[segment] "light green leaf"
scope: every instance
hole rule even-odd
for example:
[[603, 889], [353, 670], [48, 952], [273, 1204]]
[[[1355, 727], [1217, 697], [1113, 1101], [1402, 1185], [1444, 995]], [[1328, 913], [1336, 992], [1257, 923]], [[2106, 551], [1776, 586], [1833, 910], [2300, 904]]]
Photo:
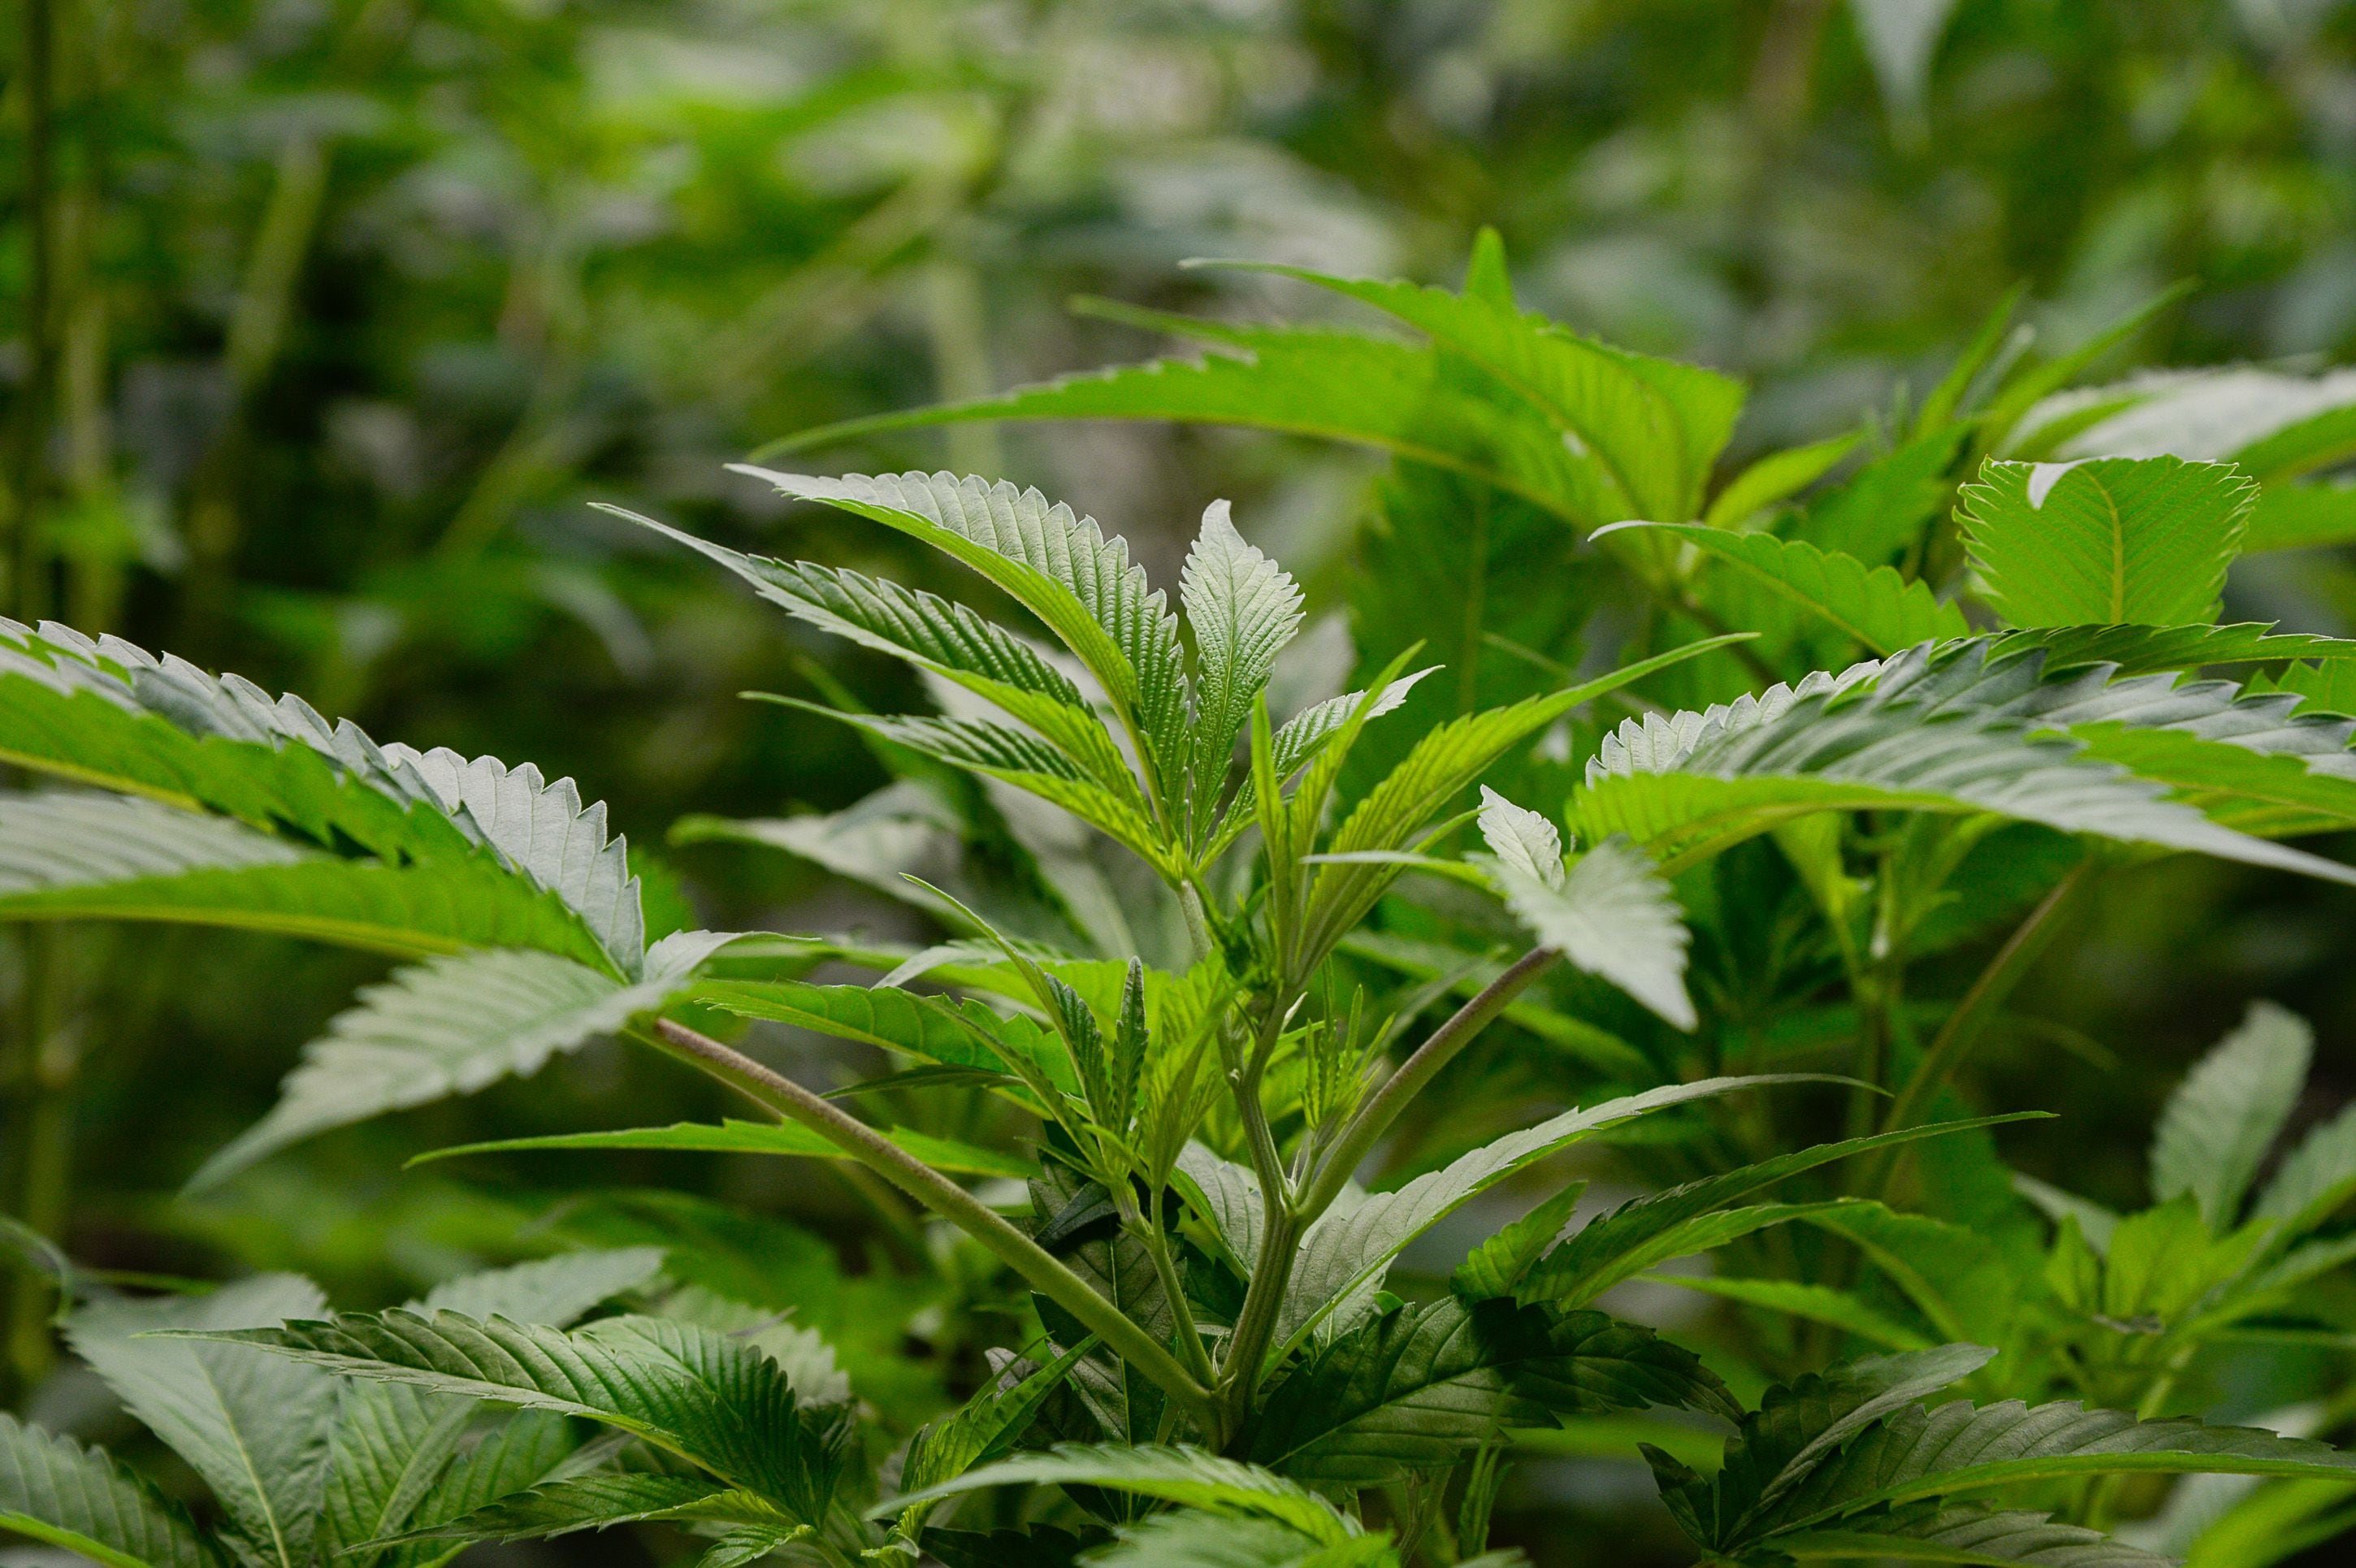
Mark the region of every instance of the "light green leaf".
[[0, 796], [0, 920], [54, 919], [160, 920], [287, 934], [414, 957], [480, 945], [510, 945], [562, 953], [603, 968], [611, 961], [558, 898], [501, 867], [488, 850], [473, 850], [409, 865], [344, 858], [266, 835], [235, 822], [134, 797], [56, 792]]
[[2201, 669], [2207, 666], [2290, 660], [2319, 660], [2337, 670], [2347, 670], [2356, 659], [2356, 639], [2275, 632], [2269, 623], [2243, 623], [2228, 626], [2062, 626], [2020, 629], [2001, 634], [1990, 643], [1991, 660], [2030, 648], [2044, 650], [2043, 673], [2049, 678], [2062, 671], [2099, 664], [2115, 665], [2119, 675]]
[[637, 1015], [659, 1010], [688, 985], [695, 967], [730, 939], [715, 932], [691, 932], [668, 937], [648, 955], [645, 979], [629, 985], [552, 954], [498, 949], [455, 955], [399, 972], [384, 983], [364, 989], [358, 1004], [337, 1016], [283, 1084], [280, 1100], [267, 1116], [210, 1158], [190, 1181], [191, 1189], [206, 1187], [277, 1150], [327, 1129], [451, 1096], [472, 1093], [505, 1077], [534, 1074], [551, 1057], [621, 1029]]
[[1769, 1223], [1807, 1217], [1817, 1210], [1814, 1205], [1780, 1206], [1771, 1210], [1746, 1210], [1730, 1231], [1719, 1230], [1719, 1212], [1728, 1204], [1804, 1172], [1847, 1158], [1945, 1134], [2025, 1118], [2011, 1116], [1932, 1124], [1815, 1145], [1637, 1197], [1592, 1220], [1539, 1260], [1523, 1279], [1516, 1293], [1519, 1299], [1580, 1306], [1634, 1274]]
[[1833, 627], [1877, 654], [1890, 654], [1917, 643], [1964, 638], [1972, 630], [1958, 607], [1937, 598], [1925, 582], [1906, 580], [1889, 565], [1871, 565], [1841, 553], [1823, 550], [1803, 539], [1783, 539], [1765, 532], [1740, 533], [1706, 527], [1628, 524], [1604, 532], [1635, 530], [1676, 537]]
[[1529, 1268], [1561, 1237], [1589, 1184], [1584, 1178], [1575, 1180], [1472, 1250], [1451, 1277], [1451, 1288], [1460, 1296], [1474, 1300], [1511, 1295]]
[[1702, 521], [1710, 528], [1731, 529], [1794, 496], [1837, 466], [1858, 443], [1861, 434], [1852, 433], [1805, 446], [1776, 451], [1758, 459], [1728, 482], [1712, 500]]
[[1567, 1112], [1493, 1141], [1389, 1192], [1368, 1196], [1352, 1207], [1334, 1206], [1310, 1226], [1300, 1243], [1275, 1336], [1280, 1346], [1291, 1344], [1331, 1314], [1365, 1305], [1395, 1256], [1418, 1236], [1472, 1199], [1531, 1165], [1602, 1130], [1669, 1108], [1740, 1090], [1801, 1080], [1773, 1077], [1728, 1078], [1659, 1088]]
[[1097, 523], [1033, 491], [942, 473], [826, 478], [737, 467], [792, 497], [820, 501], [883, 523], [940, 549], [1004, 589], [1047, 625], [1104, 686], [1142, 744], [1153, 750], [1156, 772], [1165, 779], [1181, 755], [1187, 692], [1175, 621], [1160, 592], [1150, 592], [1143, 572], [1130, 562], [1125, 541], [1106, 537]]
[[1778, 1279], [1657, 1273], [1638, 1276], [1648, 1283], [1682, 1288], [1841, 1329], [1883, 1348], [1901, 1351], [1927, 1349], [1933, 1342], [1921, 1333], [1882, 1313], [1850, 1292], [1807, 1282]]
[[2286, 1156], [2252, 1207], [2252, 1218], [2285, 1223], [2288, 1234], [2301, 1234], [2317, 1227], [2356, 1193], [2356, 1105], [2351, 1105], [2331, 1120], [2313, 1128]]
[[217, 1560], [183, 1509], [102, 1452], [24, 1423], [6, 1412], [0, 1412], [0, 1531], [13, 1531], [117, 1568], [217, 1568]]
[[[498, 1500], [577, 1470], [598, 1456], [597, 1448], [584, 1448], [575, 1434], [576, 1423], [549, 1412], [524, 1409], [483, 1434], [481, 1441], [460, 1450], [402, 1522], [413, 1530], [451, 1521]], [[424, 1541], [385, 1549], [378, 1560], [388, 1568], [439, 1568], [465, 1550], [465, 1542]], [[425, 1393], [410, 1386], [353, 1381], [346, 1385], [385, 1390], [423, 1400], [476, 1410], [475, 1401]]]
[[820, 985], [794, 981], [763, 982], [703, 982], [691, 993], [693, 1001], [743, 1016], [784, 1023], [947, 1066], [1013, 1070], [1027, 1078], [1042, 1078], [1060, 1091], [1076, 1093], [1080, 1086], [1067, 1054], [1055, 1036], [1030, 1018], [1001, 1016], [976, 1002], [920, 995], [889, 986]]
[[1622, 837], [1602, 842], [1576, 862], [1558, 887], [1499, 863], [1495, 872], [1508, 907], [1542, 945], [1558, 949], [1574, 966], [1612, 982], [1673, 1026], [1690, 1031], [1698, 1020], [1683, 982], [1690, 937], [1670, 888], [1646, 854]]
[[1185, 1444], [1142, 1446], [1066, 1444], [1051, 1451], [1019, 1455], [919, 1492], [886, 1499], [869, 1511], [875, 1518], [914, 1505], [1000, 1485], [1087, 1485], [1235, 1517], [1264, 1518], [1290, 1526], [1323, 1544], [1336, 1544], [1360, 1534], [1359, 1528], [1317, 1493], [1258, 1466], [1215, 1455]]
[[1265, 554], [1244, 541], [1232, 523], [1227, 501], [1216, 500], [1205, 510], [1201, 531], [1182, 568], [1181, 598], [1196, 649], [1195, 699], [1189, 799], [1198, 820], [1206, 823], [1230, 770], [1236, 742], [1257, 695], [1265, 688], [1278, 654], [1301, 624], [1301, 596], [1294, 580]]
[[2313, 1047], [2313, 1032], [2302, 1019], [2270, 1003], [2254, 1003], [2242, 1025], [2203, 1058], [2172, 1094], [2162, 1114], [2151, 1150], [2151, 1184], [2155, 1200], [2162, 1203], [2190, 1192], [2211, 1230], [2222, 1233], [2236, 1224], [2244, 1196], [2294, 1109], [2304, 1088]]
[[[851, 1157], [838, 1144], [798, 1123], [744, 1122], [731, 1119], [716, 1124], [685, 1122], [659, 1127], [548, 1135], [482, 1142], [441, 1149], [418, 1157], [415, 1163], [495, 1153], [603, 1149], [659, 1150], [844, 1159]], [[1033, 1175], [1034, 1166], [1021, 1158], [906, 1129], [886, 1128], [878, 1131], [906, 1152], [940, 1170], [1019, 1179]]]
[[1490, 851], [1501, 866], [1549, 890], [1560, 892], [1566, 877], [1562, 840], [1555, 825], [1540, 813], [1521, 807], [1483, 785], [1477, 825]]
[[224, 1346], [146, 1337], [163, 1332], [248, 1329], [317, 1313], [324, 1304], [316, 1287], [296, 1276], [279, 1274], [251, 1278], [205, 1295], [98, 1302], [81, 1308], [66, 1324], [67, 1341], [142, 1421], [203, 1478], [227, 1512], [229, 1538], [241, 1558], [273, 1568], [305, 1568], [317, 1525], [328, 1449], [327, 1424], [337, 1396], [335, 1380], [313, 1368], [263, 1359]]
[[1117, 1543], [1091, 1550], [1083, 1560], [1087, 1568], [1396, 1568], [1398, 1559], [1382, 1536], [1363, 1536], [1337, 1545], [1327, 1544], [1276, 1520], [1181, 1509], [1157, 1514], [1116, 1528]]
[[2257, 490], [2246, 478], [2227, 465], [2157, 459], [2100, 459], [2067, 465], [1989, 462], [1961, 493], [1956, 512], [1972, 560], [1992, 604], [2014, 625], [2185, 624], [2213, 620], [2229, 564], [2237, 553]]
[[1894, 1211], [1879, 1201], [1841, 1204], [1805, 1218], [1809, 1223], [1848, 1239], [1916, 1307], [1936, 1333], [1946, 1339], [2004, 1345], [2017, 1332], [2020, 1283], [1997, 1244], [1977, 1231], [1926, 1215]]

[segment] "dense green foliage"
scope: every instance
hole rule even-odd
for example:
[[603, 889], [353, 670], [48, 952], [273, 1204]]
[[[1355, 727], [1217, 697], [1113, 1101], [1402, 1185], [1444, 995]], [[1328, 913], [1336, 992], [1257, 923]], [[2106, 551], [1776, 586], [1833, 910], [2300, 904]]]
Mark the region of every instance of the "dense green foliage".
[[2346, 145], [2356, 22], [2329, 5], [1773, 4], [530, 6], [380, 0], [299, 10], [27, 1], [11, 43], [7, 552], [0, 653], [0, 901], [11, 1003], [0, 1179], [8, 1251], [0, 1530], [123, 1566], [443, 1563], [471, 1542], [555, 1539], [568, 1559], [975, 1564], [1953, 1562], [2261, 1568], [2355, 1529], [2356, 1119], [2339, 1048], [2356, 820], [2355, 380], [2324, 367], [2356, 338]]

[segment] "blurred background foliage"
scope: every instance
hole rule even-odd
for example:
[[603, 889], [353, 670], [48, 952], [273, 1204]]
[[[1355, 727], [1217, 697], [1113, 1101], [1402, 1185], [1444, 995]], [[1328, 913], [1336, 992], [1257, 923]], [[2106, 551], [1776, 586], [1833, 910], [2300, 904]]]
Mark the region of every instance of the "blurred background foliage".
[[[791, 514], [721, 465], [791, 431], [1146, 356], [1161, 336], [1073, 296], [1226, 317], [1312, 318], [1336, 303], [1274, 279], [1179, 268], [1206, 255], [1456, 283], [1480, 226], [1504, 233], [1522, 304], [1612, 341], [1734, 371], [1753, 388], [1721, 476], [1766, 449], [1903, 419], [2009, 289], [2044, 344], [2073, 344], [2181, 282], [2190, 287], [2099, 370], [2252, 360], [2314, 369], [2356, 349], [2356, 7], [2309, 0], [14, 0], [0, 55], [0, 392], [8, 613], [114, 632], [306, 697], [384, 737], [495, 754], [579, 778], [711, 925], [922, 936], [922, 922], [787, 855], [666, 839], [680, 817], [841, 809], [886, 777], [848, 731], [735, 697], [747, 685], [908, 700], [884, 662], [835, 650], [584, 503], [611, 499], [741, 542], [924, 581], [937, 567], [829, 514]], [[297, 1266], [357, 1306], [533, 1247], [738, 1224], [677, 1188], [796, 1217], [757, 1252], [832, 1237], [809, 1267], [860, 1273], [868, 1238], [855, 1196], [828, 1176], [669, 1156], [401, 1173], [407, 1153], [466, 1137], [659, 1121], [711, 1108], [681, 1074], [605, 1046], [489, 1093], [325, 1137], [199, 1200], [172, 1196], [200, 1159], [262, 1111], [294, 1052], [379, 966], [350, 953], [144, 926], [44, 935], [65, 1016], [5, 1090], [66, 1108], [70, 1182], [23, 1191], [24, 1115], [9, 1122], [8, 1203], [96, 1263], [174, 1275]], [[1986, 1098], [2069, 1112], [2007, 1148], [2081, 1191], [2131, 1200], [2152, 1110], [2180, 1066], [2263, 993], [2317, 1020], [2319, 1108], [2345, 1097], [2355, 1004], [2344, 894], [2184, 860], [2129, 878], [2038, 974], [2018, 1010], [2052, 1021], [1990, 1055]], [[1395, 499], [1378, 457], [1280, 437], [1157, 425], [1061, 424], [899, 434], [813, 455], [821, 468], [944, 466], [1033, 482], [1128, 534], [1163, 583], [1211, 497], [1309, 584], [1311, 607], [1411, 625], [1430, 606], [1386, 602], [1357, 574], [1386, 550], [1445, 548], [1369, 527]], [[942, 1331], [941, 1290], [876, 1283], [833, 1299], [863, 1393], [919, 1411], [929, 1395], [894, 1346]], [[2262, 556], [2236, 574], [2226, 615], [2346, 635], [2356, 627], [2356, 577], [2337, 555]], [[1521, 569], [1561, 575], [1558, 609], [1491, 629], [1573, 659], [1593, 603], [1562, 535]], [[1563, 1470], [1530, 1506], [1600, 1507], [1598, 1472]]]

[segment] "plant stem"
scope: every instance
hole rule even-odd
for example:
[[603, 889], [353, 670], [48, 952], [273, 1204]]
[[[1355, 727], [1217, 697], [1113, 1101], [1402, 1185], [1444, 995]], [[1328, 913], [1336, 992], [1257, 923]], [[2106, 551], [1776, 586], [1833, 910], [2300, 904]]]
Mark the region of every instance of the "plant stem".
[[1502, 972], [1447, 1019], [1350, 1118], [1297, 1208], [1302, 1218], [1312, 1219], [1329, 1207], [1354, 1172], [1410, 1101], [1488, 1024], [1500, 1015], [1517, 995], [1561, 957], [1558, 950], [1543, 947], [1532, 950]]
[[[1957, 1004], [1890, 1107], [1882, 1127], [1890, 1132], [1915, 1125], [1928, 1114], [1933, 1102], [2017, 985], [2059, 931], [2059, 916], [2073, 906], [2090, 884], [2096, 859], [2092, 855], [2074, 865], [2020, 923]], [[1876, 1195], [1887, 1194], [1912, 1145], [1902, 1145], [1877, 1159], [1863, 1191]]]
[[1208, 1392], [1171, 1353], [1059, 1261], [963, 1188], [818, 1095], [729, 1047], [670, 1020], [657, 1020], [650, 1037], [659, 1049], [691, 1064], [779, 1116], [818, 1132], [925, 1207], [955, 1223], [1102, 1338], [1106, 1344], [1193, 1412], [1206, 1432], [1213, 1430], [1214, 1409]]
[[1139, 1230], [1154, 1267], [1157, 1279], [1172, 1307], [1182, 1359], [1198, 1381], [1208, 1387], [1215, 1383], [1217, 1375], [1194, 1323], [1192, 1309], [1179, 1279], [1163, 1223], [1163, 1197], [1157, 1192], [1150, 1214]]
[[1223, 1037], [1232, 1090], [1262, 1198], [1263, 1228], [1252, 1273], [1221, 1364], [1222, 1432], [1231, 1435], [1243, 1431], [1262, 1360], [1274, 1330], [1290, 1280], [1300, 1228], [1299, 1210], [1259, 1096], [1261, 1073], [1281, 1031], [1289, 1004], [1271, 998], [1248, 1061], [1240, 1058], [1230, 1039]]

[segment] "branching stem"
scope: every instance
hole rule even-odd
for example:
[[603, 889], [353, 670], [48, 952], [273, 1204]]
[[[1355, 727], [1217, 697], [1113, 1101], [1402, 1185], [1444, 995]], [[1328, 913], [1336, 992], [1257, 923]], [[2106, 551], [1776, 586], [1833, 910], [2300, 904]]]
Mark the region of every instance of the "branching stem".
[[1108, 1347], [1192, 1411], [1206, 1431], [1214, 1430], [1214, 1407], [1208, 1392], [1165, 1348], [1062, 1262], [963, 1188], [818, 1095], [729, 1047], [670, 1020], [657, 1020], [650, 1038], [661, 1050], [694, 1066], [777, 1115], [813, 1129], [922, 1205], [956, 1224], [1098, 1335]]
[[1302, 1218], [1312, 1219], [1329, 1207], [1354, 1172], [1405, 1108], [1461, 1050], [1561, 956], [1557, 950], [1540, 947], [1524, 955], [1471, 998], [1445, 1022], [1352, 1114], [1297, 1207]]

